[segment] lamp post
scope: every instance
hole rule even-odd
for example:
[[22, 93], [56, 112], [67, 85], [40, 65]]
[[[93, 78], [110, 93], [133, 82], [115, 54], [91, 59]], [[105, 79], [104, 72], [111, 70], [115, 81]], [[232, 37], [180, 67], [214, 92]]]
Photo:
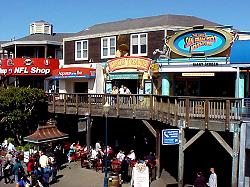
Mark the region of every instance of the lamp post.
[[104, 183], [104, 187], [108, 187], [108, 178], [107, 173], [108, 175], [107, 166], [107, 158], [108, 154], [107, 152], [107, 148], [108, 142], [107, 144], [108, 139], [107, 141], [108, 137], [107, 124], [108, 113], [110, 109], [110, 106], [107, 101], [104, 106], [103, 104], [103, 110], [105, 117], [105, 170]]

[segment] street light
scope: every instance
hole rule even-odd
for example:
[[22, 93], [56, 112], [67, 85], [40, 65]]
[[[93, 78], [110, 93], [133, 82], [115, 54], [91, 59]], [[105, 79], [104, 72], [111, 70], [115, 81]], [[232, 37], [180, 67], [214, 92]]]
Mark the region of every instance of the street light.
[[103, 110], [105, 117], [105, 151], [106, 149], [105, 154], [105, 170], [104, 183], [104, 187], [108, 187], [108, 179], [107, 172], [108, 174], [107, 167], [107, 160], [108, 162], [107, 157], [108, 157], [107, 148], [108, 143], [107, 142], [108, 137], [107, 124], [108, 113], [110, 109], [110, 106], [107, 101], [104, 106], [103, 104]]

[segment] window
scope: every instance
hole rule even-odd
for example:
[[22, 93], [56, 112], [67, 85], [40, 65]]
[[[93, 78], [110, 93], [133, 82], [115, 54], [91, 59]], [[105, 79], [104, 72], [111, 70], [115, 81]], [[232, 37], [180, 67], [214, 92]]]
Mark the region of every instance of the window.
[[76, 41], [75, 44], [75, 60], [87, 60], [88, 58], [88, 41], [86, 40], [82, 40], [84, 41]]
[[131, 48], [130, 46], [131, 51], [131, 53], [130, 51], [131, 56], [138, 56], [136, 55], [143, 56], [147, 56], [147, 34], [145, 33], [141, 34], [132, 34], [131, 37]]
[[101, 58], [113, 58], [115, 57], [116, 47], [116, 38], [114, 37], [105, 37], [107, 38], [102, 38], [101, 41]]

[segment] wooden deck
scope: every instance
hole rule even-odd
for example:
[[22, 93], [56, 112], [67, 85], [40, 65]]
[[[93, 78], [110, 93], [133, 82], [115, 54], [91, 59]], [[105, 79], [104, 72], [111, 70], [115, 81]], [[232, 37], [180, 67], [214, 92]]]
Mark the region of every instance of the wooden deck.
[[87, 113], [93, 116], [104, 116], [103, 106], [107, 101], [111, 107], [107, 117], [113, 117], [150, 120], [156, 120], [174, 126], [201, 129], [206, 129], [216, 131], [224, 131], [229, 130], [231, 124], [240, 123], [242, 117], [240, 112], [242, 108], [242, 99], [228, 98], [216, 98], [194, 97], [175, 97], [152, 95], [127, 95], [95, 94], [48, 94], [48, 106], [49, 112], [54, 113], [84, 115]]

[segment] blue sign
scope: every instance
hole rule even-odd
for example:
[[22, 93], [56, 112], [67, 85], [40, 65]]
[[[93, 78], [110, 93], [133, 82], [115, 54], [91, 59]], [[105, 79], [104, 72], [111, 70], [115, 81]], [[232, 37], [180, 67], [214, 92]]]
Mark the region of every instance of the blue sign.
[[179, 144], [179, 129], [164, 129], [166, 130], [162, 130], [162, 145], [174, 145]]
[[232, 37], [226, 32], [222, 30], [205, 28], [207, 29], [196, 29], [198, 30], [189, 29], [185, 31], [180, 32], [180, 33], [175, 35], [170, 39], [168, 44], [172, 50], [176, 53], [181, 55], [190, 57], [192, 53], [204, 53], [205, 56], [211, 56], [220, 53], [225, 50], [230, 46], [230, 42], [232, 41]]

